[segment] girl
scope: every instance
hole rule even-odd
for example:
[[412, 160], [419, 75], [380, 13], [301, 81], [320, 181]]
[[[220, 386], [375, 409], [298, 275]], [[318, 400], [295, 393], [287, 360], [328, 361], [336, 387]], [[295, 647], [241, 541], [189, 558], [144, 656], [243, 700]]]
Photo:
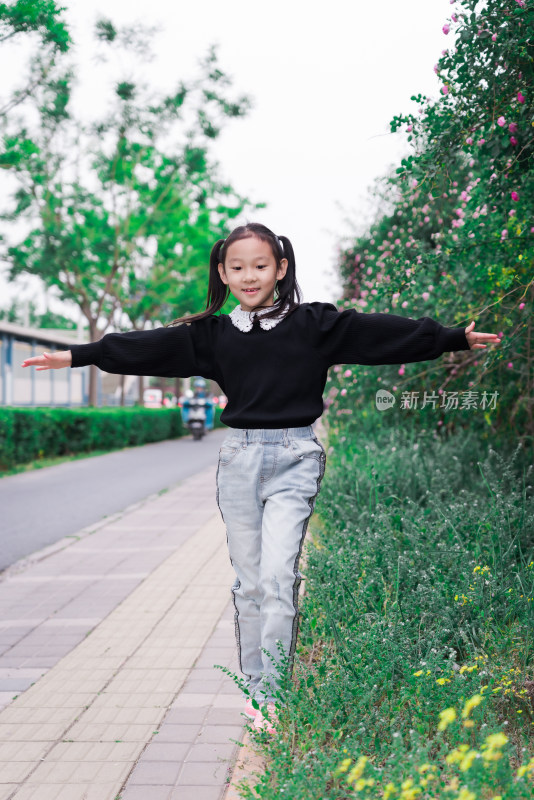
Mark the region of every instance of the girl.
[[[229, 427], [219, 452], [216, 483], [217, 504], [226, 527], [229, 555], [237, 577], [231, 589], [235, 610], [235, 630], [240, 666], [249, 698], [245, 710], [256, 726], [273, 733], [282, 659], [291, 675], [298, 630], [298, 593], [302, 575], [298, 569], [303, 541], [325, 470], [326, 453], [311, 427], [323, 412], [323, 395], [329, 366], [336, 364], [396, 364], [434, 359], [444, 352], [486, 347], [485, 342], [499, 344], [496, 334], [474, 333], [474, 321], [466, 328], [447, 328], [427, 316], [416, 320], [387, 313], [362, 313], [352, 309], [341, 311], [328, 302], [301, 303], [292, 244], [261, 224], [251, 223], [236, 228], [225, 240], [218, 240], [211, 252], [206, 310], [152, 330], [107, 334], [99, 341], [25, 360], [23, 366], [37, 365], [38, 370], [95, 364], [108, 373], [178, 377], [202, 376], [216, 381], [229, 399], [220, 419]], [[230, 314], [217, 314], [231, 293], [238, 303]], [[252, 698], [263, 703], [257, 711], [252, 705]]]

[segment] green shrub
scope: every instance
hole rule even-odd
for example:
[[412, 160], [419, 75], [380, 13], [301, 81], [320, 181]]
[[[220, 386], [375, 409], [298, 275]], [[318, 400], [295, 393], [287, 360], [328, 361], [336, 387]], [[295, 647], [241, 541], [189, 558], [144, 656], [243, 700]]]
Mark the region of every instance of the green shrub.
[[141, 407], [125, 408], [18, 408], [6, 407], [0, 409], [0, 468], [5, 469], [40, 458], [68, 455], [99, 449], [114, 449], [180, 437], [184, 432], [180, 409], [146, 409]]

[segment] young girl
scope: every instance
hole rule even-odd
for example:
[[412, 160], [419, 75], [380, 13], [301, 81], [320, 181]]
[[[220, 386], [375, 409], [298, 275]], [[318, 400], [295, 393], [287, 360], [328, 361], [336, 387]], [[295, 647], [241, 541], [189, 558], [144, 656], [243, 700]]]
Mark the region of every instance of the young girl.
[[[485, 342], [497, 344], [500, 339], [494, 334], [474, 332], [474, 321], [466, 328], [447, 328], [427, 316], [415, 320], [387, 313], [361, 313], [352, 308], [340, 312], [331, 302], [303, 303], [296, 278], [294, 253], [290, 241], [258, 223], [238, 227], [224, 240], [218, 240], [211, 252], [206, 310], [152, 330], [107, 334], [99, 341], [25, 360], [23, 366], [37, 365], [38, 370], [95, 364], [108, 373], [173, 377], [201, 376], [216, 381], [229, 399], [220, 419], [229, 428], [219, 452], [216, 483], [216, 499], [226, 528], [229, 555], [237, 577], [231, 589], [235, 610], [235, 631], [240, 665], [249, 696], [244, 713], [255, 718], [254, 725], [272, 732], [282, 656], [292, 672], [298, 629], [299, 560], [308, 524], [324, 474], [326, 454], [311, 425], [323, 414], [323, 394], [329, 367], [336, 364], [396, 364], [434, 359], [444, 352], [486, 347]], [[229, 315], [217, 314], [231, 293], [238, 303]], [[252, 705], [251, 697], [263, 704], [257, 712]]]

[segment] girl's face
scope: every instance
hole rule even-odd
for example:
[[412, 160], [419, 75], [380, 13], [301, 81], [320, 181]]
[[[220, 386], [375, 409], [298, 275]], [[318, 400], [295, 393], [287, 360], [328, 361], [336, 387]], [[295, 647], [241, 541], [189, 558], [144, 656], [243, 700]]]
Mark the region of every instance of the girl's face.
[[276, 281], [281, 279], [285, 276], [288, 264], [287, 259], [282, 259], [279, 268], [269, 243], [262, 240], [255, 236], [251, 236], [232, 243], [228, 248], [224, 265], [219, 262], [218, 267], [221, 280], [228, 285], [232, 294], [240, 303], [242, 309], [250, 312], [256, 305], [269, 306], [274, 305], [274, 290]]

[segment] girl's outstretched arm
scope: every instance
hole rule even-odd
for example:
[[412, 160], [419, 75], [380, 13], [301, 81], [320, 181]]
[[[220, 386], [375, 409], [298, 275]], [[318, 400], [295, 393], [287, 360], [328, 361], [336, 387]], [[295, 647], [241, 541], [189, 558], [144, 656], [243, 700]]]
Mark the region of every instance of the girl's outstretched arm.
[[407, 363], [435, 359], [446, 352], [484, 348], [489, 344], [497, 344], [501, 341], [496, 334], [474, 332], [474, 321], [466, 327], [447, 327], [427, 316], [416, 319], [390, 313], [360, 312], [353, 308], [340, 311], [331, 303], [313, 302], [307, 306], [309, 335], [317, 350], [329, 366], [336, 364], [351, 364], [374, 365]]
[[71, 366], [72, 360], [72, 354], [70, 349], [65, 351], [45, 352], [44, 351], [42, 356], [31, 357], [22, 361], [22, 367], [35, 366], [37, 371], [52, 369], [59, 369]]
[[487, 342], [491, 344], [499, 344], [500, 340], [499, 336], [495, 334], [476, 332], [474, 330], [475, 323], [473, 320], [465, 329], [466, 338], [471, 349], [480, 348], [485, 348], [488, 346], [483, 342]]
[[35, 366], [39, 370], [59, 368], [70, 366], [74, 368], [94, 364], [107, 373], [165, 377], [186, 377], [201, 375], [206, 378], [215, 377], [213, 338], [218, 317], [209, 317], [197, 322], [148, 330], [106, 334], [100, 340], [83, 345], [73, 344], [70, 350], [46, 354], [24, 360], [22, 366]]

